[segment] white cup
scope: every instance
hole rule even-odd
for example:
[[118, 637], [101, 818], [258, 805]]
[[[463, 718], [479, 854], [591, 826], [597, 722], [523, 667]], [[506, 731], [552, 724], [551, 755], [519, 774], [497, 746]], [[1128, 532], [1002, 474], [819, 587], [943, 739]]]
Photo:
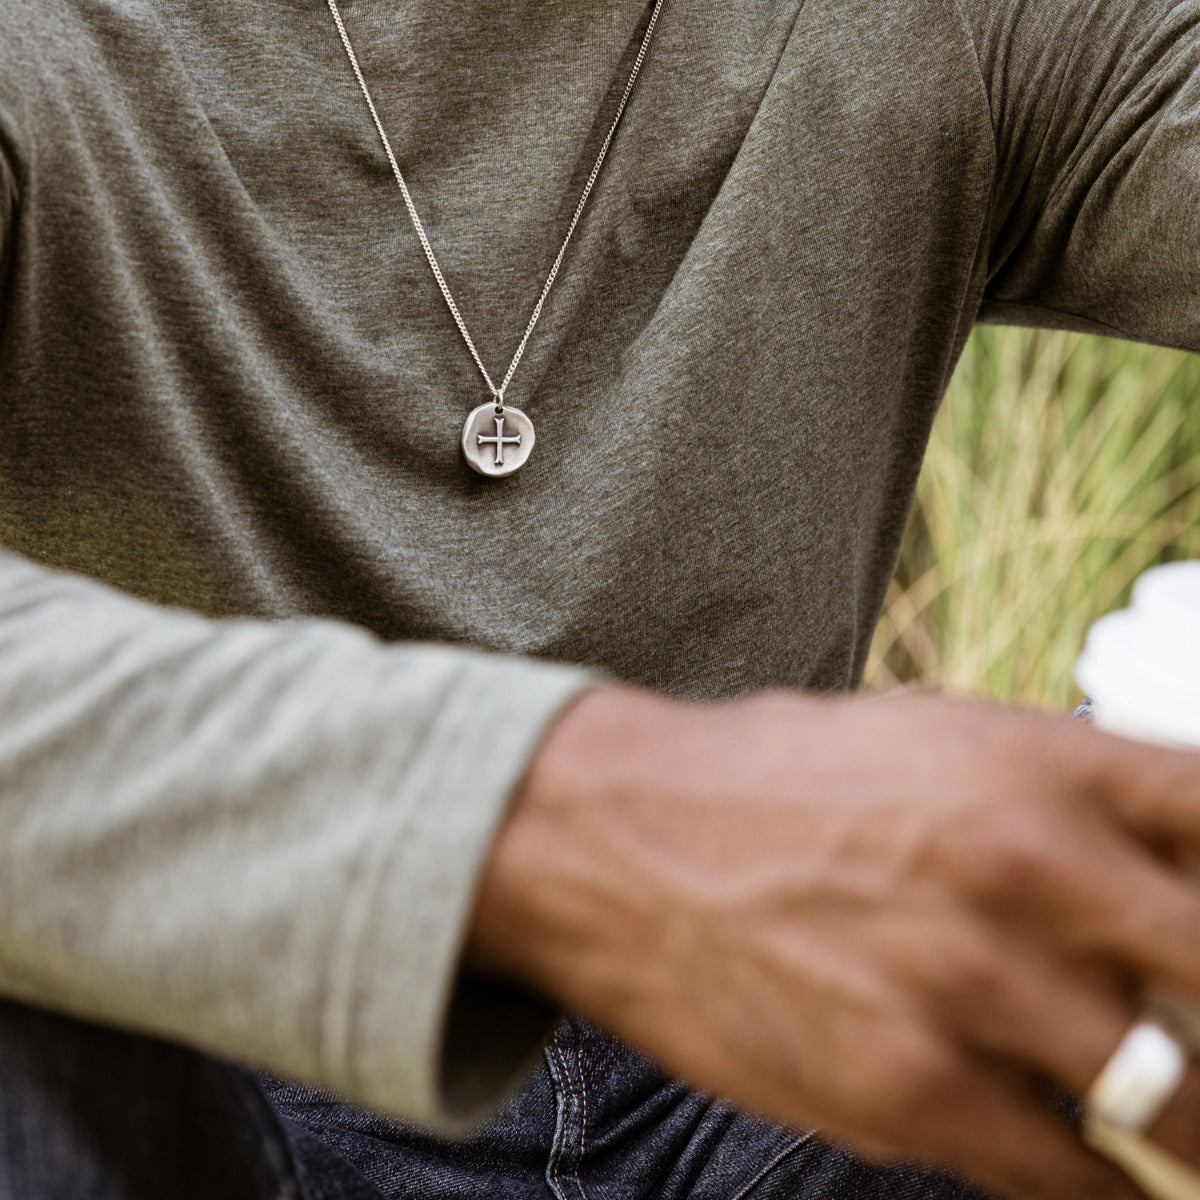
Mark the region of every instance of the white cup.
[[[1077, 681], [1094, 702], [1096, 725], [1115, 734], [1165, 745], [1200, 748], [1200, 562], [1184, 562], [1150, 569], [1136, 581], [1130, 607], [1101, 618], [1090, 630], [1075, 672]], [[1159, 1200], [1200, 1200], [1200, 1174], [1138, 1135], [1090, 1122], [1085, 1134], [1092, 1145], [1122, 1166], [1148, 1195]], [[1148, 997], [1149, 1004], [1167, 1017], [1194, 1048], [1200, 1048], [1200, 1009], [1162, 996]]]
[[1096, 704], [1096, 723], [1101, 728], [1124, 736], [1166, 744], [1200, 748], [1200, 562], [1182, 562], [1147, 570], [1135, 584], [1130, 608], [1104, 616], [1092, 626], [1076, 669], [1076, 680]]

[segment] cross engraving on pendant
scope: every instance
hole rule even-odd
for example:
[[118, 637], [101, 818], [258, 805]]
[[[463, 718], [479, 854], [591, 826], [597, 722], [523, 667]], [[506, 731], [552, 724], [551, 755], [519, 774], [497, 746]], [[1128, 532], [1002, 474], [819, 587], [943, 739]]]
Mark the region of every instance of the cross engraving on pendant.
[[497, 434], [493, 437], [477, 434], [479, 445], [494, 444], [495, 448], [495, 466], [504, 466], [503, 452], [505, 444], [520, 445], [522, 439], [519, 434], [505, 437], [504, 432], [505, 416], [494, 416]]

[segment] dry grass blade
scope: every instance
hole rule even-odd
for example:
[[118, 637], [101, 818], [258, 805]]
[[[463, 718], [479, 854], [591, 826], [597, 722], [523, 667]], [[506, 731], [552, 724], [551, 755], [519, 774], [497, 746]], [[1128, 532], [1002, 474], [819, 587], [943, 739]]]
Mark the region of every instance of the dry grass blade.
[[969, 343], [934, 430], [900, 560], [867, 669], [868, 687], [914, 682], [947, 685], [1003, 699], [1062, 708], [1077, 698], [1070, 673], [1087, 627], [1097, 616], [1123, 601], [1136, 575], [1157, 561], [1200, 556], [1200, 358], [1154, 348], [1046, 331], [978, 330]]

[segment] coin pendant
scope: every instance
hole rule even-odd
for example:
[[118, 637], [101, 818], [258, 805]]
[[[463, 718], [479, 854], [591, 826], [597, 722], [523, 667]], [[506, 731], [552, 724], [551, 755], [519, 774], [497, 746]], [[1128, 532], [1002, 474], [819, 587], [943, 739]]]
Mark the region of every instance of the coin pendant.
[[535, 437], [533, 424], [525, 413], [508, 405], [500, 406], [492, 402], [474, 408], [465, 422], [462, 438], [462, 449], [468, 463], [477, 473], [496, 478], [511, 475], [520, 469], [528, 459], [534, 446]]

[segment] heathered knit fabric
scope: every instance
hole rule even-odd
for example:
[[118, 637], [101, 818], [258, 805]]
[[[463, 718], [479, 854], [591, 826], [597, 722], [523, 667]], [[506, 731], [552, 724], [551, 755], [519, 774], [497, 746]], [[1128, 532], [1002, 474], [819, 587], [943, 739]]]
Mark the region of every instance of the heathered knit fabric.
[[[682, 696], [720, 697], [772, 685], [844, 689], [858, 680], [937, 403], [972, 325], [980, 319], [1052, 324], [1200, 349], [1200, 1], [1159, 0], [671, 0], [589, 212], [508, 397], [536, 421], [538, 446], [527, 468], [506, 482], [472, 476], [459, 455], [461, 421], [487, 394], [435, 288], [323, 0], [0, 0], [0, 399], [0, 727], [0, 989], [31, 1001], [174, 1037], [318, 1082], [417, 1120], [446, 1124], [491, 1102], [535, 1043], [544, 1016], [534, 1004], [469, 987], [445, 1029], [473, 887], [508, 801], [548, 721], [600, 671]], [[346, 22], [446, 272], [492, 374], [503, 374], [603, 136], [648, 13], [645, 0], [453, 0], [406, 4], [344, 0]]]

